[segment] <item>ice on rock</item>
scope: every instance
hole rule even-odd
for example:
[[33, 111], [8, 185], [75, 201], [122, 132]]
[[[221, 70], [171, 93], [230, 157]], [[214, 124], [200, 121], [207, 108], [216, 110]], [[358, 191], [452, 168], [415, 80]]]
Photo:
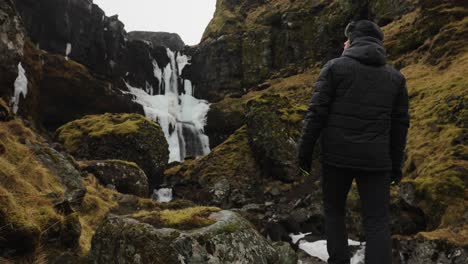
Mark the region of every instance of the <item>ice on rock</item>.
[[156, 198], [157, 202], [164, 203], [166, 203], [172, 201], [173, 197], [173, 190], [170, 188], [160, 188], [162, 189], [154, 190], [154, 198]]
[[15, 81], [14, 84], [14, 94], [11, 100], [13, 111], [16, 114], [18, 110], [21, 94], [25, 99], [28, 92], [28, 87], [27, 89], [28, 81], [28, 80], [26, 76], [26, 72], [21, 63], [19, 63], [18, 66], [18, 76]]
[[[127, 84], [128, 89], [135, 97], [135, 101], [143, 106], [146, 116], [151, 119], [159, 123], [164, 132], [166, 138], [168, 142], [170, 154], [169, 161], [181, 161], [188, 157], [199, 157], [210, 153], [209, 143], [209, 139], [204, 133], [204, 128], [206, 124], [206, 117], [210, 107], [207, 101], [198, 99], [193, 96], [193, 87], [190, 80], [183, 80], [179, 74], [184, 67], [189, 64], [190, 57], [167, 49], [167, 54], [170, 59], [170, 63], [163, 69], [160, 68], [155, 60], [153, 61], [154, 71], [154, 76], [160, 81], [160, 87], [157, 88], [158, 94], [152, 96], [153, 88], [144, 87], [147, 92], [141, 89], [133, 87]], [[183, 91], [179, 90], [179, 86], [183, 87]]]
[[66, 60], [70, 59], [67, 57], [71, 54], [72, 48], [72, 47], [71, 43], [67, 43], [66, 46], [65, 54], [65, 58]]

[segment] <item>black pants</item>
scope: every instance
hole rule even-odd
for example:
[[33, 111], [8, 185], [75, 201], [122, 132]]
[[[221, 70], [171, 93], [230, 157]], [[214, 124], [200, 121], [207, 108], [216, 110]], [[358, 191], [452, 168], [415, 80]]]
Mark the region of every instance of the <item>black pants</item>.
[[350, 264], [350, 253], [348, 247], [348, 238], [345, 223], [345, 211], [347, 195], [355, 178], [356, 180], [362, 207], [362, 211], [366, 240], [365, 264], [386, 264], [392, 262], [391, 237], [389, 223], [389, 210], [390, 188], [391, 176], [390, 172], [373, 172], [351, 169], [339, 168], [324, 164], [322, 166], [322, 185], [324, 206], [326, 221], [327, 248], [330, 256], [328, 263], [339, 264]]

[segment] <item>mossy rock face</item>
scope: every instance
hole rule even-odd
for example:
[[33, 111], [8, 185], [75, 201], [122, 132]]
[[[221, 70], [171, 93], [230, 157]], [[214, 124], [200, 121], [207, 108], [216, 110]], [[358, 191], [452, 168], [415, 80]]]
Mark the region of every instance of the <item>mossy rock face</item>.
[[149, 194], [148, 178], [144, 172], [136, 163], [118, 160], [104, 160], [100, 161], [86, 161], [80, 162], [80, 168], [95, 175], [104, 186], [112, 185], [117, 191], [126, 194], [131, 194], [146, 198]]
[[247, 133], [248, 133], [251, 146], [257, 160], [262, 167], [262, 171], [269, 176], [287, 182], [294, 181], [299, 175], [295, 141], [299, 136], [302, 120], [305, 113], [305, 108], [296, 108], [290, 104], [287, 98], [276, 95], [264, 95], [259, 98], [251, 100], [246, 106]]
[[95, 160], [115, 159], [135, 162], [146, 174], [149, 180], [150, 188], [154, 188], [161, 183], [163, 171], [168, 162], [169, 151], [168, 150], [168, 144], [165, 138], [162, 130], [158, 124], [138, 114], [107, 114], [99, 115], [87, 116], [83, 118], [69, 123], [59, 128], [56, 133], [56, 137], [59, 142], [63, 143], [67, 150], [76, 157], [80, 159]]
[[184, 231], [170, 228], [161, 228], [143, 222], [131, 217], [120, 217], [112, 215], [107, 217], [98, 229], [92, 243], [92, 256], [94, 263], [165, 263], [211, 263], [215, 264], [228, 263], [257, 263], [262, 264], [277, 263], [278, 255], [270, 243], [255, 230], [251, 224], [233, 212], [227, 211], [218, 211], [206, 217], [212, 222], [207, 226]]

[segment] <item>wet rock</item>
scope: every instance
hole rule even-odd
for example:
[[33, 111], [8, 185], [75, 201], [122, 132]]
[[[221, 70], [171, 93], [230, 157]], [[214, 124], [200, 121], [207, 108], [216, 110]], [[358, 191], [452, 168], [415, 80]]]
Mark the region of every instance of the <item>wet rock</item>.
[[104, 115], [97, 115], [87, 116], [81, 119], [68, 123], [57, 130], [56, 135], [57, 140], [65, 145], [68, 151], [78, 159], [89, 160], [102, 160], [115, 159], [135, 162], [146, 174], [151, 189], [155, 188], [162, 183], [162, 179], [163, 171], [168, 162], [169, 154], [168, 145], [163, 132], [158, 124], [138, 114], [106, 114]]
[[151, 224], [147, 224], [129, 217], [108, 216], [98, 229], [93, 239], [91, 254], [95, 263], [177, 263], [181, 262], [188, 263], [277, 263], [278, 255], [274, 248], [247, 222], [236, 214], [228, 211], [213, 212], [208, 218], [214, 223], [201, 228], [186, 230], [182, 230], [167, 228], [159, 228]]
[[135, 163], [131, 162], [116, 160], [103, 160], [101, 161], [86, 161], [80, 162], [81, 168], [86, 171], [95, 175], [103, 185], [113, 185], [118, 192], [126, 194], [131, 194], [146, 198], [149, 194], [149, 190], [148, 179], [145, 173]]

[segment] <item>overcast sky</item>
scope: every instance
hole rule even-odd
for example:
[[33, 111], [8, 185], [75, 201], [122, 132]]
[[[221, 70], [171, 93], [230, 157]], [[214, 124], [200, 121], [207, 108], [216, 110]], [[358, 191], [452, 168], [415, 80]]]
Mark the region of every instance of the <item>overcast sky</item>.
[[206, 27], [213, 16], [215, 9], [216, 0], [116, 0], [94, 0], [94, 3], [98, 5], [105, 11], [107, 16], [118, 14], [120, 20], [124, 23], [127, 32], [136, 30], [151, 31], [161, 31], [177, 33], [180, 35], [186, 44], [191, 45], [198, 44]]

